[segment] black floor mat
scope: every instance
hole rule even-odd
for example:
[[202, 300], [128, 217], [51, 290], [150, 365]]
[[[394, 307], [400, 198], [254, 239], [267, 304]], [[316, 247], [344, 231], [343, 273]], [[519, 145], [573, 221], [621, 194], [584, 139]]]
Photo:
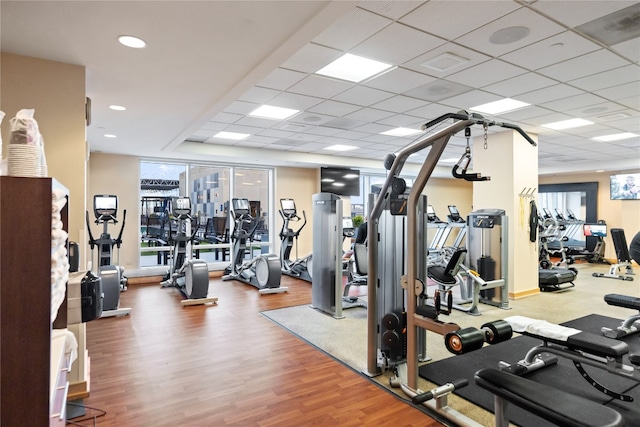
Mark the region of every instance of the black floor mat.
[[[542, 342], [528, 336], [519, 336], [508, 341], [491, 346], [486, 346], [479, 350], [421, 366], [419, 370], [420, 377], [437, 384], [443, 384], [461, 378], [467, 378], [470, 385], [457, 391], [456, 394], [483, 408], [493, 412], [493, 395], [474, 384], [473, 374], [480, 369], [490, 367], [497, 367], [500, 361], [515, 363], [523, 358], [528, 350]], [[605, 404], [619, 411], [624, 417], [627, 425], [640, 425], [640, 388], [638, 382], [612, 374], [592, 366], [585, 366], [585, 370], [597, 381], [614, 391], [635, 396], [635, 401], [628, 403], [614, 400], [599, 392], [585, 381], [570, 360], [559, 358], [557, 365], [547, 367], [526, 376], [531, 379], [579, 396]], [[589, 333], [600, 334], [600, 328], [604, 326], [614, 328], [621, 324], [620, 320], [597, 315], [590, 315], [563, 324]], [[535, 427], [552, 424], [511, 404], [509, 411], [511, 422], [518, 425]], [[640, 335], [630, 335], [623, 340], [629, 344], [630, 352], [640, 352]]]

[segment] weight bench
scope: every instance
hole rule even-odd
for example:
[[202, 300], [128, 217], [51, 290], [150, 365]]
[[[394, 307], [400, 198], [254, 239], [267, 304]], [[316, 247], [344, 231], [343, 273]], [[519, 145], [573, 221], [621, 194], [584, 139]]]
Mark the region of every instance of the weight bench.
[[[582, 365], [590, 365], [628, 379], [640, 382], [640, 375], [635, 367], [640, 364], [640, 356], [629, 354], [629, 347], [625, 342], [547, 322], [522, 316], [513, 316], [503, 320], [510, 324], [513, 331], [535, 338], [541, 339], [543, 343], [530, 349], [522, 360], [513, 365], [500, 361], [500, 369], [507, 372], [518, 375], [523, 375], [553, 364], [557, 363], [557, 356], [571, 360], [583, 378], [599, 391], [618, 400], [632, 402], [633, 398], [608, 389], [593, 379], [584, 369]], [[623, 361], [624, 355], [629, 355], [629, 360], [634, 366], [626, 365]]]
[[585, 427], [624, 426], [624, 419], [617, 411], [587, 399], [496, 369], [482, 369], [474, 375], [476, 384], [494, 394], [494, 403], [495, 423], [496, 427], [509, 427], [508, 402], [521, 408], [557, 425], [576, 427]]
[[[615, 329], [611, 329], [606, 327], [600, 328], [603, 335], [610, 338], [618, 339], [628, 335], [634, 334], [640, 330], [640, 313], [630, 316], [622, 322], [622, 324]], [[639, 310], [640, 312], [640, 298], [616, 294], [608, 294], [604, 296], [605, 302], [609, 305], [632, 309]]]

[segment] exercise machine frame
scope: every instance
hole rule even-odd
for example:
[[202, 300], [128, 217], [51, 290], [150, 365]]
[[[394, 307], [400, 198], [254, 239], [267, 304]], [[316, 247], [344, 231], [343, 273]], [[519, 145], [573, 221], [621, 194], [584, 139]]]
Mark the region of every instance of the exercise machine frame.
[[[280, 199], [281, 208], [279, 212], [283, 220], [283, 224], [280, 233], [281, 244], [280, 253], [280, 257], [282, 273], [286, 275], [304, 280], [308, 282], [312, 282], [312, 274], [310, 266], [312, 266], [312, 253], [302, 258], [298, 258], [298, 240], [300, 233], [307, 223], [306, 212], [302, 210], [302, 219], [297, 215], [297, 211], [294, 199]], [[299, 221], [303, 220], [302, 224], [296, 231], [289, 227], [291, 221]], [[291, 248], [295, 245], [296, 249], [296, 260], [290, 260]]]
[[191, 226], [193, 218], [191, 214], [191, 201], [189, 197], [180, 197], [172, 199], [172, 206], [173, 220], [177, 221], [177, 229], [174, 237], [170, 219], [169, 224], [169, 238], [174, 243], [170, 250], [171, 263], [165, 279], [161, 284], [162, 287], [173, 287], [178, 289], [185, 298], [181, 302], [182, 306], [200, 305], [212, 303], [216, 305], [218, 297], [208, 297], [209, 281], [208, 265], [205, 261], [198, 259], [193, 259], [193, 245], [198, 229], [197, 222], [192, 233]]
[[[88, 211], [86, 211], [86, 219], [92, 263], [96, 246], [98, 250], [96, 258], [96, 264], [91, 266], [102, 282], [103, 302], [103, 310], [100, 318], [129, 315], [132, 308], [120, 308], [120, 292], [127, 290], [127, 279], [124, 275], [124, 268], [119, 265], [119, 255], [123, 232], [126, 220], [126, 210], [123, 211], [123, 216], [120, 230], [117, 238], [113, 239], [108, 231], [109, 223], [117, 224], [118, 196], [100, 194], [93, 197], [93, 208], [96, 224], [102, 224], [103, 228], [101, 235], [97, 240], [93, 236]], [[113, 264], [113, 248], [117, 247], [117, 263]]]
[[[248, 260], [244, 261], [247, 250], [247, 242], [251, 246], [252, 238], [258, 224], [257, 219], [252, 217], [250, 213], [250, 204], [247, 198], [233, 198], [231, 205], [234, 226], [231, 236], [233, 241], [231, 255], [231, 264], [228, 268], [229, 273], [222, 276], [222, 281], [235, 280], [240, 281], [255, 287], [261, 295], [286, 292], [289, 288], [280, 286], [282, 272], [279, 257], [273, 254], [263, 254]], [[254, 223], [249, 230], [245, 230], [242, 225]]]
[[[402, 168], [410, 155], [427, 148], [431, 147], [421, 168], [406, 201], [407, 221], [407, 272], [406, 276], [407, 302], [406, 318], [407, 328], [407, 371], [404, 389], [417, 390], [418, 368], [418, 329], [429, 329], [434, 322], [416, 313], [417, 301], [416, 288], [420, 288], [418, 278], [418, 269], [420, 264], [424, 264], [424, 260], [418, 260], [420, 239], [425, 240], [418, 232], [418, 202], [429, 178], [432, 174], [450, 138], [456, 133], [474, 125], [482, 125], [485, 131], [491, 126], [497, 126], [516, 131], [533, 146], [537, 144], [521, 129], [515, 125], [487, 120], [479, 114], [469, 114], [462, 111], [443, 115], [424, 125], [423, 130], [449, 119], [454, 119], [454, 123], [402, 149], [395, 155], [390, 154], [385, 161], [385, 167], [389, 172], [378, 197], [371, 209], [368, 222], [369, 250], [369, 265], [376, 265], [378, 254], [378, 241], [371, 236], [378, 236], [378, 223], [384, 207], [398, 181]], [[379, 374], [381, 370], [378, 361], [377, 343], [379, 323], [379, 313], [377, 313], [378, 277], [376, 269], [372, 268], [369, 272], [368, 294], [367, 339], [367, 365], [365, 373], [371, 376]], [[467, 173], [468, 160], [464, 155], [454, 168], [455, 175], [469, 181], [479, 181], [487, 178], [477, 173]], [[459, 421], [460, 414], [452, 414], [447, 411], [437, 412], [455, 422]]]

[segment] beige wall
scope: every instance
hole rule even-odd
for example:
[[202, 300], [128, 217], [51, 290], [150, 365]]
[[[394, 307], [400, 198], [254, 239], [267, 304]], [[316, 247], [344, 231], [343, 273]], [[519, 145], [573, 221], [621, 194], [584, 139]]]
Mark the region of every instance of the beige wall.
[[[113, 238], [117, 237], [121, 227], [125, 209], [127, 213], [126, 222], [123, 233], [119, 264], [125, 268], [125, 275], [127, 269], [139, 269], [139, 219], [140, 209], [139, 158], [130, 156], [99, 153], [92, 153], [89, 160], [89, 166], [90, 170], [89, 179], [87, 205], [89, 210], [92, 211], [93, 196], [97, 194], [112, 194], [118, 196], [118, 217], [119, 223], [115, 225], [109, 224], [108, 230]], [[103, 228], [92, 222], [92, 231], [94, 238], [98, 238]], [[90, 212], [92, 220], [96, 217]]]
[[[304, 211], [308, 222], [301, 232], [298, 240], [297, 257], [304, 257], [312, 251], [312, 238], [313, 230], [312, 207], [312, 195], [319, 192], [319, 174], [318, 169], [312, 168], [300, 168], [280, 167], [276, 169], [275, 178], [275, 209], [280, 210], [280, 199], [285, 198], [290, 198], [295, 200], [298, 216], [303, 217], [302, 212]], [[278, 213], [275, 226], [277, 235], [282, 227], [283, 221]], [[289, 227], [295, 230], [299, 228], [302, 222], [295, 223], [291, 222]], [[292, 249], [290, 257], [292, 260], [296, 258], [296, 249], [295, 245]], [[279, 255], [280, 247], [280, 242], [276, 235], [277, 242], [275, 250]]]
[[[627, 241], [629, 244], [631, 239], [640, 229], [640, 200], [610, 200], [609, 179], [610, 173], [606, 172], [602, 173], [561, 175], [541, 176], [539, 179], [539, 184], [579, 183], [594, 182], [598, 182], [597, 218], [605, 220], [609, 228], [624, 228]], [[616, 258], [613, 242], [610, 235], [605, 240], [605, 257], [610, 260], [615, 260]]]
[[0, 109], [7, 114], [2, 122], [3, 158], [7, 156], [7, 146], [9, 142], [9, 122], [20, 109], [35, 109], [35, 117], [44, 140], [49, 175], [60, 182], [70, 190], [69, 228], [70, 240], [79, 242], [81, 247], [86, 245], [83, 234], [84, 227], [85, 195], [86, 183], [85, 172], [87, 147], [86, 142], [85, 107], [85, 67], [10, 54], [2, 52], [0, 66], [1, 85], [0, 90]]

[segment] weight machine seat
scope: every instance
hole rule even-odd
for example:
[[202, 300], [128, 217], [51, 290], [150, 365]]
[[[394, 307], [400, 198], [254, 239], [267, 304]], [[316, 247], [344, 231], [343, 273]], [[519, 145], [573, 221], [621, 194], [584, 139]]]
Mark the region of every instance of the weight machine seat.
[[617, 411], [590, 400], [529, 380], [525, 378], [496, 369], [483, 369], [475, 373], [474, 378], [478, 386], [511, 403], [557, 425], [581, 427], [624, 426], [624, 419]]
[[513, 331], [566, 347], [573, 350], [581, 350], [590, 354], [598, 356], [615, 358], [623, 356], [629, 352], [628, 344], [622, 341], [613, 339], [598, 335], [580, 331], [576, 329], [550, 323], [543, 320], [532, 319], [524, 316], [513, 316], [503, 319], [511, 325]]
[[368, 276], [368, 257], [367, 248], [364, 243], [354, 243], [354, 261], [355, 271], [358, 276]]
[[436, 265], [428, 267], [427, 272], [428, 277], [437, 282], [447, 285], [455, 285], [457, 281], [455, 276], [458, 274], [460, 267], [467, 250], [463, 248], [457, 248], [451, 256], [446, 266]]
[[640, 310], [640, 298], [618, 294], [608, 294], [604, 296], [604, 301], [609, 305], [632, 309]]

